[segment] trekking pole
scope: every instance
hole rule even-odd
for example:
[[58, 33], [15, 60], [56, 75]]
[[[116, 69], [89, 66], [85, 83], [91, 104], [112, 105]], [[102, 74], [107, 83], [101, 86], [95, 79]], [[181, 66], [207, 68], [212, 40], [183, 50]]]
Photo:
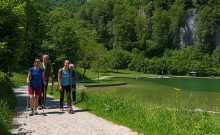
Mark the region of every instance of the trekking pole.
[[44, 112], [45, 107], [46, 95], [46, 90], [45, 89], [46, 85], [44, 85], [43, 94], [44, 92], [43, 97], [43, 116], [46, 116], [45, 111]]
[[26, 102], [27, 100], [26, 105], [26, 112], [27, 110], [26, 118], [27, 118], [29, 106], [29, 101], [28, 103], [29, 97], [28, 93], [29, 85], [27, 88], [27, 95], [26, 93], [27, 97], [26, 100], [27, 98]]

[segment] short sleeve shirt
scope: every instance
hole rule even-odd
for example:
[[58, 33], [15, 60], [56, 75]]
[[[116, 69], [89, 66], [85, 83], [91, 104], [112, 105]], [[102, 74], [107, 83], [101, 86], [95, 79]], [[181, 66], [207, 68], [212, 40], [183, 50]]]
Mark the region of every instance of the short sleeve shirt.
[[44, 69], [43, 68], [39, 68], [39, 70], [35, 70], [33, 66], [32, 68], [29, 69], [30, 74], [31, 72], [30, 86], [37, 87], [41, 87], [43, 81], [42, 76], [42, 75], [44, 71]]

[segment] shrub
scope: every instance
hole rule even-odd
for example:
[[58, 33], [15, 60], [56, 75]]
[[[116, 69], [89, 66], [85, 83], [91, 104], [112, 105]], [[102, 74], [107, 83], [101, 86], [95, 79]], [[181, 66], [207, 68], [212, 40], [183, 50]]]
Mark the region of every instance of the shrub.
[[1, 87], [0, 94], [0, 128], [1, 134], [10, 134], [9, 130], [10, 130], [12, 126], [11, 127], [12, 121], [12, 113], [16, 105], [16, 99], [15, 95], [13, 91], [13, 84], [10, 79], [8, 75], [4, 73], [0, 72], [0, 89]]

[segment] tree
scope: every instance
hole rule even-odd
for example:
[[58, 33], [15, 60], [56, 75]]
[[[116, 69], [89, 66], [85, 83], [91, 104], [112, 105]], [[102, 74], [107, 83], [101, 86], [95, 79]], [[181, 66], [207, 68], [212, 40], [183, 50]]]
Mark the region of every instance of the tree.
[[104, 47], [102, 46], [104, 45], [97, 45], [95, 50], [95, 54], [96, 54], [95, 58], [92, 63], [91, 65], [92, 69], [96, 71], [98, 74], [98, 82], [99, 80], [99, 75], [100, 71], [104, 71], [105, 69], [105, 71], [110, 67], [110, 63], [108, 57], [109, 59], [109, 56], [106, 48]]
[[124, 50], [119, 46], [117, 47], [115, 47], [111, 52], [112, 58], [111, 62], [112, 62], [113, 69], [116, 69], [118, 73], [119, 68], [120, 69], [124, 69], [127, 68], [129, 63], [130, 63], [131, 59], [129, 52], [128, 52]]
[[176, 1], [171, 7], [168, 12], [170, 21], [169, 30], [169, 38], [171, 42], [170, 43], [170, 48], [175, 48], [179, 49], [180, 40], [179, 36], [180, 38], [180, 28], [182, 24], [184, 17], [184, 12], [185, 14], [184, 8], [184, 4], [182, 0], [176, 0]]
[[24, 52], [23, 53], [24, 46], [23, 41], [24, 25], [22, 20], [24, 19], [24, 3], [20, 2], [16, 0], [1, 0], [0, 3], [0, 52], [0, 70], [4, 72], [8, 72], [15, 69], [19, 67], [19, 63]]
[[166, 48], [168, 48], [169, 42], [169, 26], [168, 28], [170, 21], [169, 23], [169, 19], [167, 11], [160, 9], [156, 9], [152, 17], [152, 24], [153, 22], [152, 31], [152, 35], [151, 42], [150, 40], [147, 44], [147, 55], [152, 57], [153, 56], [159, 56], [163, 53]]
[[85, 78], [85, 76], [87, 69], [91, 68], [94, 61], [96, 61], [97, 57], [99, 58], [98, 56], [100, 51], [104, 50], [101, 46], [101, 45], [97, 43], [96, 38], [97, 40], [96, 35], [97, 35], [96, 31], [87, 29], [85, 28], [78, 28], [80, 29], [76, 30], [77, 36], [79, 39], [79, 54], [78, 52], [79, 60], [79, 65], [84, 69], [83, 74], [83, 78]]
[[75, 20], [71, 18], [73, 17], [71, 13], [67, 10], [63, 8], [55, 8], [54, 10], [50, 11], [47, 15], [47, 16], [46, 20], [44, 20], [46, 27], [47, 32], [46, 33], [46, 38], [43, 42], [42, 46], [41, 46], [44, 53], [46, 53], [50, 54], [50, 58], [55, 62], [57, 66], [61, 66], [64, 60], [67, 59], [71, 61], [72, 62], [77, 63], [78, 61], [79, 41], [79, 40], [75, 31]]
[[209, 54], [211, 54], [215, 48], [214, 39], [214, 37], [213, 39], [215, 32], [217, 24], [218, 25], [220, 14], [220, 10], [219, 5], [220, 7], [220, 2], [218, 1], [219, 2], [215, 1], [217, 2], [210, 2], [210, 4], [206, 5], [203, 9], [199, 11], [196, 23], [196, 38], [197, 42], [198, 42], [204, 46], [205, 46], [206, 50]]
[[214, 68], [215, 66], [218, 70], [218, 75], [219, 77], [220, 65], [220, 48], [219, 47], [215, 49], [212, 55], [212, 59], [214, 63]]
[[130, 70], [137, 71], [137, 72], [142, 70], [143, 67], [144, 69], [144, 61], [145, 63], [144, 58], [145, 60], [144, 52], [139, 50], [140, 49], [134, 48], [132, 51], [132, 56], [131, 54], [132, 58], [131, 62], [130, 62], [128, 67], [129, 67]]
[[121, 0], [120, 2], [118, 1], [115, 6], [114, 11], [113, 10], [115, 17], [114, 15], [113, 22], [113, 27], [112, 31], [114, 40], [114, 45], [118, 45], [121, 46], [122, 49], [129, 51], [131, 51], [135, 45], [135, 43], [137, 40], [136, 34], [135, 31], [135, 22], [134, 18], [136, 17], [137, 13], [137, 12], [136, 8], [130, 5], [128, 1], [122, 2]]

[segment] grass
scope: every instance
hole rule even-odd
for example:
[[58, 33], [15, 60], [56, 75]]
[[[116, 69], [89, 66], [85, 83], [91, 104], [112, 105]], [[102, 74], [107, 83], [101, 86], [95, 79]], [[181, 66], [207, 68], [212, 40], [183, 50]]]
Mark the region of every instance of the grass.
[[13, 81], [15, 89], [16, 88], [18, 88], [18, 87], [26, 85], [26, 81], [27, 75], [23, 73], [19, 73], [13, 72], [13, 76], [11, 78], [12, 82]]
[[[141, 77], [152, 77], [158, 76], [160, 75], [148, 74], [139, 73], [134, 71], [130, 71], [126, 69], [122, 69], [124, 70], [119, 70], [119, 72], [114, 71], [104, 72], [100, 72], [99, 77], [106, 76], [122, 77], [125, 77], [136, 78], [136, 76]], [[98, 73], [97, 73], [90, 69], [89, 68], [86, 72], [86, 77], [91, 80], [96, 79], [94, 78], [98, 78]], [[83, 69], [78, 67], [76, 69], [78, 72], [83, 73]]]
[[183, 107], [178, 110], [168, 110], [166, 106], [159, 107], [152, 105], [147, 106], [135, 98], [134, 97], [124, 98], [118, 95], [116, 89], [112, 89], [107, 91], [103, 90], [102, 91], [98, 90], [88, 90], [82, 91], [78, 93], [78, 97], [81, 102], [77, 106], [90, 110], [93, 113], [99, 116], [103, 117], [116, 123], [124, 125], [130, 127], [131, 129], [140, 133], [149, 134], [176, 134], [180, 135], [191, 134], [220, 134], [220, 116], [216, 115], [212, 115], [205, 112], [203, 113], [191, 113], [185, 110], [184, 105], [179, 105]]
[[[86, 72], [85, 77], [86, 75], [86, 78], [91, 80], [97, 78], [98, 78], [98, 74], [92, 70], [91, 69], [87, 69]], [[77, 67], [76, 69], [78, 72], [79, 73], [82, 75], [84, 70], [83, 68]], [[100, 77], [102, 76], [101, 74]]]

